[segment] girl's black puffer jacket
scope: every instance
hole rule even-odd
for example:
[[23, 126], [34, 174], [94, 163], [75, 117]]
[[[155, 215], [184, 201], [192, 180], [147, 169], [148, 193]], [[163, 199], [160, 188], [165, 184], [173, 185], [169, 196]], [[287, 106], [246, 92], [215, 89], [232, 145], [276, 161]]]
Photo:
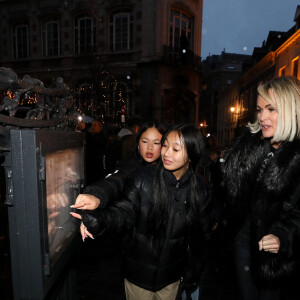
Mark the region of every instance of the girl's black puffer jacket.
[[200, 207], [199, 216], [202, 226], [196, 230], [189, 229], [186, 222], [188, 197], [190, 186], [191, 171], [189, 171], [178, 181], [172, 173], [164, 170], [164, 177], [167, 187], [167, 191], [172, 200], [172, 204], [169, 209], [168, 220], [165, 235], [161, 242], [161, 246], [158, 256], [149, 243], [147, 232], [147, 216], [151, 202], [153, 180], [157, 166], [150, 166], [141, 169], [134, 173], [124, 188], [124, 197], [105, 209], [99, 209], [92, 213], [83, 213], [83, 221], [88, 230], [95, 235], [110, 234], [125, 232], [133, 232], [130, 242], [127, 246], [124, 256], [124, 268], [125, 278], [139, 287], [152, 291], [157, 291], [183, 277], [190, 283], [199, 279], [200, 267], [204, 260], [206, 244], [211, 228], [211, 215], [207, 187], [201, 178], [197, 176], [197, 189], [200, 194]]

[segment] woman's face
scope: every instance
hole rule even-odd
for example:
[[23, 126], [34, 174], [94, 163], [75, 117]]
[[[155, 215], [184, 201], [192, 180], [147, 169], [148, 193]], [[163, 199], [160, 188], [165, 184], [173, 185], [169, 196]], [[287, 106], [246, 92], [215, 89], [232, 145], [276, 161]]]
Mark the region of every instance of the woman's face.
[[[272, 138], [276, 132], [277, 126], [278, 113], [274, 106], [273, 106], [261, 96], [259, 95], [257, 99], [257, 115], [262, 131], [263, 137], [268, 138]], [[269, 93], [271, 98], [274, 103], [276, 103], [274, 96], [272, 91], [270, 89]]]
[[161, 142], [162, 134], [154, 127], [147, 129], [141, 136], [139, 140], [139, 152], [141, 156], [146, 162], [151, 163], [155, 162], [160, 156], [161, 146]]
[[165, 169], [172, 171], [176, 179], [180, 179], [187, 171], [189, 165], [189, 161], [187, 153], [185, 147], [184, 142], [179, 137], [178, 133], [174, 131], [171, 131], [166, 138], [162, 146], [161, 153], [163, 164]]

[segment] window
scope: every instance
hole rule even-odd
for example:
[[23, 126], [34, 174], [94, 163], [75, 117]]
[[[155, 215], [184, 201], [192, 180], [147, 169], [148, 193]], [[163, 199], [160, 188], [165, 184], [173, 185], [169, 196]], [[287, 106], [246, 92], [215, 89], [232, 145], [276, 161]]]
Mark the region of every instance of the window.
[[284, 67], [280, 68], [279, 71], [279, 77], [284, 76], [285, 75], [286, 67], [285, 65]]
[[76, 18], [75, 23], [75, 53], [78, 54], [87, 54], [92, 53], [96, 42], [95, 37], [96, 39], [94, 23], [92, 17], [89, 17], [87, 14], [83, 14]]
[[110, 14], [110, 51], [127, 51], [133, 49], [133, 11], [128, 11], [122, 10]]
[[299, 57], [295, 58], [292, 62], [292, 75], [297, 78], [298, 74], [298, 73]]
[[26, 24], [19, 24], [14, 27], [13, 34], [13, 57], [16, 59], [24, 59], [29, 57], [29, 36], [28, 25]]
[[183, 11], [175, 9], [171, 9], [170, 20], [170, 28], [169, 43], [170, 47], [177, 51], [183, 50], [192, 49], [193, 36], [192, 19], [188, 14]]
[[43, 55], [46, 56], [56, 56], [60, 55], [60, 37], [59, 22], [51, 21], [53, 22], [47, 22], [44, 24], [43, 33]]

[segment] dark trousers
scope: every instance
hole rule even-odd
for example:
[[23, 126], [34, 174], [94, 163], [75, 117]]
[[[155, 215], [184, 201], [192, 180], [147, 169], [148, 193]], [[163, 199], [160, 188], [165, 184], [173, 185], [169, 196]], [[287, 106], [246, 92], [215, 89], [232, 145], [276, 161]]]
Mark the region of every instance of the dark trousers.
[[250, 249], [245, 245], [243, 245], [237, 241], [235, 243], [235, 265], [238, 284], [240, 291], [240, 300], [280, 300], [281, 290], [279, 289], [258, 288], [255, 284], [251, 273], [250, 260]]

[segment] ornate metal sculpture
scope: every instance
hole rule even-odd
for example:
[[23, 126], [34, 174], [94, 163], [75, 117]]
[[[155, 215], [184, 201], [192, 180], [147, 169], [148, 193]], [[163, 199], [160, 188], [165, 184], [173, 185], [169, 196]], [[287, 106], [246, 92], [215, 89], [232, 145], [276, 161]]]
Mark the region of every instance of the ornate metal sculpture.
[[[61, 77], [57, 78], [55, 88], [46, 88], [43, 83], [43, 82], [26, 74], [23, 79], [19, 79], [16, 73], [9, 68], [0, 67], [0, 90], [8, 91], [8, 95], [4, 97], [2, 106], [0, 104], [0, 123], [12, 126], [21, 127], [37, 128], [46, 127], [64, 127], [68, 125], [76, 120], [74, 105], [74, 101], [69, 88], [63, 81]], [[20, 107], [19, 104], [21, 97], [29, 98], [31, 96], [36, 98], [36, 102], [33, 108], [29, 109], [24, 119], [15, 117], [16, 113]], [[6, 114], [1, 114], [1, 112], [6, 112]]]

